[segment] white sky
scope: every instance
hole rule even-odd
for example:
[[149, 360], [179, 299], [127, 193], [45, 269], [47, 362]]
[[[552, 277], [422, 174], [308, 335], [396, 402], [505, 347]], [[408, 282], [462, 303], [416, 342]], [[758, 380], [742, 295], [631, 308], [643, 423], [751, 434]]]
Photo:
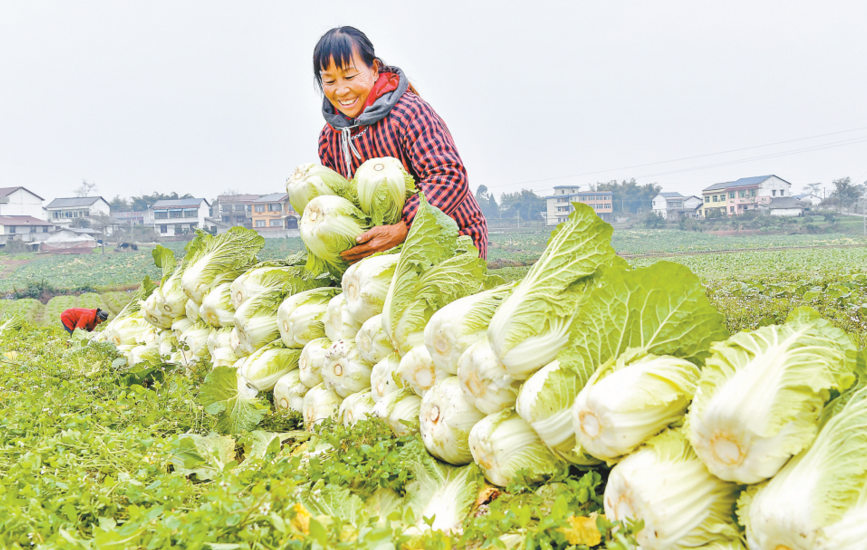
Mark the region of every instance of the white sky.
[[[319, 96], [312, 82], [312, 50], [319, 36], [335, 25], [355, 25], [369, 35], [381, 57], [402, 69], [449, 125], [469, 172], [472, 189], [483, 183], [498, 193], [529, 188], [545, 194], [553, 187], [636, 177], [640, 183], [658, 182], [667, 190], [694, 194], [711, 183], [773, 173], [800, 187], [849, 175], [860, 183], [867, 178], [867, 66], [864, 31], [867, 2], [764, 1], [506, 2], [431, 1], [427, 2], [153, 1], [0, 1], [0, 186], [23, 185], [47, 199], [69, 195], [86, 178], [106, 197], [173, 191], [211, 198], [227, 189], [263, 193], [277, 192], [297, 164], [316, 161], [317, 135], [323, 124]], [[810, 151], [739, 163], [730, 162], [804, 149]], [[721, 154], [714, 153], [787, 141], [799, 141]], [[632, 168], [627, 167], [711, 154], [705, 157]]]

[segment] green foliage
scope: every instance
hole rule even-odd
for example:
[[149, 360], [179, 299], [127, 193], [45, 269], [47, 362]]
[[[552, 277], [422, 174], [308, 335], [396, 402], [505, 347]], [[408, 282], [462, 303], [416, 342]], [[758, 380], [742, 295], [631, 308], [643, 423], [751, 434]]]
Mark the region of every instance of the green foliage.
[[662, 191], [662, 186], [655, 184], [649, 184], [639, 185], [634, 178], [629, 181], [624, 180], [619, 183], [615, 180], [597, 183], [594, 187], [594, 191], [607, 191], [612, 192], [613, 208], [614, 213], [631, 214], [638, 213], [650, 209], [652, 198]]

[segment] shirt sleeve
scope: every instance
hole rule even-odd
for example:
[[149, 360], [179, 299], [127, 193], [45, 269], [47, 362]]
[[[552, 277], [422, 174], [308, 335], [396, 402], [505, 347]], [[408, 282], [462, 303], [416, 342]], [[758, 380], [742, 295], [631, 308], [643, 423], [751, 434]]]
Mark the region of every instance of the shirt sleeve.
[[[452, 216], [469, 191], [467, 174], [452, 137], [445, 124], [429, 105], [420, 100], [414, 107], [414, 116], [406, 119], [402, 133], [403, 147], [418, 178], [416, 185], [425, 195], [428, 202], [441, 210], [447, 215]], [[419, 206], [419, 197], [414, 195], [406, 202], [402, 214], [403, 221], [410, 226]]]

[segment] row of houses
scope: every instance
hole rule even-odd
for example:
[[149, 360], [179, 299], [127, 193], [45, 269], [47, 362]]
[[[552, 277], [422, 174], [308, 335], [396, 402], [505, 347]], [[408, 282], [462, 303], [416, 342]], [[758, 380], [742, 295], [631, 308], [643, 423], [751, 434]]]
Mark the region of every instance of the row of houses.
[[0, 188], [0, 245], [11, 239], [27, 242], [46, 241], [54, 234], [65, 230], [67, 237], [85, 234], [95, 238], [110, 233], [117, 227], [148, 226], [161, 237], [172, 237], [187, 234], [201, 228], [223, 232], [236, 225], [256, 230], [266, 236], [284, 236], [289, 231], [297, 228], [298, 217], [291, 207], [287, 193], [277, 193], [265, 195], [220, 195], [213, 202], [203, 198], [195, 198], [158, 201], [145, 211], [135, 212], [112, 212], [110, 205], [103, 197], [56, 198], [43, 207], [45, 199], [23, 187]]
[[677, 219], [683, 217], [704, 218], [717, 216], [722, 217], [736, 216], [753, 211], [758, 211], [774, 216], [800, 216], [806, 211], [819, 205], [823, 199], [813, 194], [792, 194], [791, 183], [775, 175], [760, 176], [741, 178], [734, 181], [717, 183], [703, 189], [700, 197], [695, 195], [686, 197], [677, 192], [662, 192], [652, 199], [652, 210], [668, 220]]

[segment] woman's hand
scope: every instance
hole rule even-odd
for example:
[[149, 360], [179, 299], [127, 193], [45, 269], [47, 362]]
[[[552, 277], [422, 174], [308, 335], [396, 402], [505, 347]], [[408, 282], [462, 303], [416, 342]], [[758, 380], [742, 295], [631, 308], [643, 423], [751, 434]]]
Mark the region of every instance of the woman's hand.
[[408, 227], [400, 220], [397, 224], [391, 225], [377, 226], [358, 236], [356, 240], [358, 245], [341, 253], [342, 258], [350, 263], [354, 263], [362, 259], [375, 253], [388, 250], [404, 242], [408, 233]]

